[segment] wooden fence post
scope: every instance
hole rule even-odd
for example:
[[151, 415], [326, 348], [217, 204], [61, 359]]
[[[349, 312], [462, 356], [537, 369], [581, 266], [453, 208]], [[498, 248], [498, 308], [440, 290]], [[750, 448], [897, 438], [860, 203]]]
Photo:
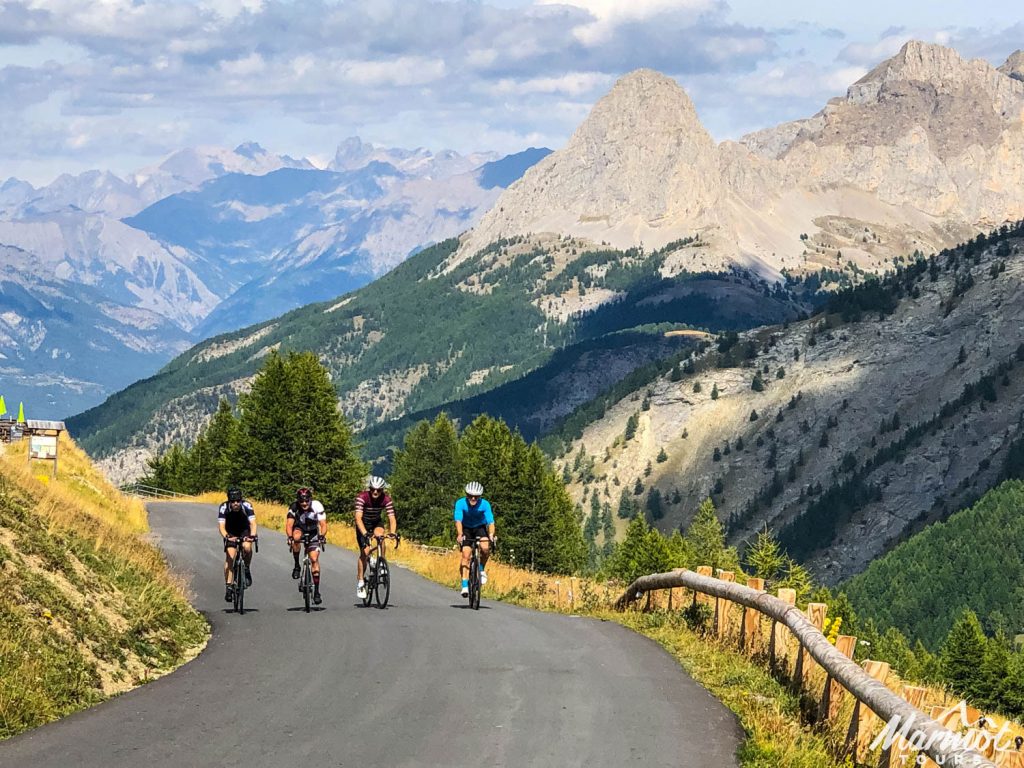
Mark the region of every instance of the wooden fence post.
[[[716, 622], [716, 635], [721, 640], [725, 640], [728, 633], [728, 620], [732, 602], [721, 598], [717, 598], [715, 610]], [[718, 577], [721, 581], [731, 582], [735, 582], [735, 572], [731, 571], [720, 571]]]
[[[772, 667], [788, 667], [789, 647], [791, 634], [785, 626], [773, 620], [772, 625], [770, 643], [770, 662]], [[796, 593], [794, 589], [788, 588], [780, 588], [777, 592], [778, 598], [789, 605], [795, 605], [796, 599]]]
[[575, 609], [577, 600], [578, 584], [578, 578], [574, 576], [570, 578], [569, 604], [572, 609]]
[[[801, 646], [799, 652], [801, 655], [800, 665], [801, 669], [801, 678], [799, 683], [804, 689], [809, 688], [811, 681], [811, 677], [816, 665], [813, 659], [807, 651]], [[823, 603], [809, 603], [806, 611], [808, 619], [815, 628], [822, 632], [824, 626], [825, 620], [827, 613], [827, 605]]]
[[[853, 757], [855, 763], [863, 763], [867, 750], [874, 736], [873, 731], [879, 721], [878, 717], [869, 708], [858, 701], [854, 711], [851, 727], [851, 731], [854, 735], [854, 746]], [[885, 662], [869, 660], [865, 660], [862, 665], [866, 673], [873, 678], [884, 684], [890, 672], [890, 665]]]
[[[750, 655], [756, 653], [761, 640], [761, 613], [754, 608], [744, 607], [743, 614], [743, 622], [740, 635], [741, 639], [741, 648]], [[764, 592], [764, 579], [752, 577], [747, 579], [747, 586], [759, 592]]]
[[[837, 716], [842, 704], [842, 697], [845, 690], [842, 685], [833, 680], [832, 675], [827, 675], [818, 718], [828, 723]], [[835, 648], [845, 656], [852, 659], [856, 644], [856, 638], [852, 636], [839, 635], [836, 640]]]
[[[704, 604], [709, 606], [713, 604], [714, 598], [707, 594], [695, 591], [694, 596], [695, 603]], [[703, 576], [710, 577], [713, 575], [712, 567], [703, 565], [696, 568], [696, 573]]]

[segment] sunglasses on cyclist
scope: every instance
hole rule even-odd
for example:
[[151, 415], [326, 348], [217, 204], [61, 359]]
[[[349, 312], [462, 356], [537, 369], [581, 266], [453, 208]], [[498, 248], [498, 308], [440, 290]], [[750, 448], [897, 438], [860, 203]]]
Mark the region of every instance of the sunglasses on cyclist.
[[479, 499], [481, 497], [477, 495], [468, 495], [467, 498], [469, 500], [475, 501]]

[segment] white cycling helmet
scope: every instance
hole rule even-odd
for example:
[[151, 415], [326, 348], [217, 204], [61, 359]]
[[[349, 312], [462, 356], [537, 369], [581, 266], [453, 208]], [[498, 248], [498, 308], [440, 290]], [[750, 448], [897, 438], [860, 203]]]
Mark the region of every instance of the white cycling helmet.
[[465, 493], [469, 496], [483, 496], [483, 486], [478, 482], [474, 481], [469, 483], [465, 487]]
[[379, 476], [370, 476], [368, 483], [369, 488], [373, 490], [380, 490], [384, 489], [386, 484], [384, 479]]

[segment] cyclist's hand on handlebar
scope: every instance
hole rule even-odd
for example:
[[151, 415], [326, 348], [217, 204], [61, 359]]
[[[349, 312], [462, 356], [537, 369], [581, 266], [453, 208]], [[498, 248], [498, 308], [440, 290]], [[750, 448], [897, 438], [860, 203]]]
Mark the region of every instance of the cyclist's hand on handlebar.
[[463, 534], [459, 534], [456, 539], [458, 544], [463, 544], [465, 540], [465, 536]]

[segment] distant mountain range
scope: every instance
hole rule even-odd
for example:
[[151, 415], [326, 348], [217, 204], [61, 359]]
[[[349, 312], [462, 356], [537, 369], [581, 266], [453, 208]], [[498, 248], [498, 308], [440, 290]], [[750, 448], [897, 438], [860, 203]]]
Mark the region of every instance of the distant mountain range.
[[0, 389], [9, 399], [26, 401], [33, 416], [61, 417], [88, 407], [133, 381], [150, 375], [175, 354], [211, 333], [234, 329], [364, 285], [422, 247], [464, 230], [495, 200], [505, 186], [548, 150], [530, 150], [503, 159], [492, 152], [475, 155], [377, 147], [353, 138], [343, 142], [328, 169], [317, 169], [311, 162], [272, 154], [253, 142], [229, 150], [208, 147], [178, 151], [159, 165], [123, 178], [102, 170], [62, 176], [42, 189], [12, 178], [0, 185]]

